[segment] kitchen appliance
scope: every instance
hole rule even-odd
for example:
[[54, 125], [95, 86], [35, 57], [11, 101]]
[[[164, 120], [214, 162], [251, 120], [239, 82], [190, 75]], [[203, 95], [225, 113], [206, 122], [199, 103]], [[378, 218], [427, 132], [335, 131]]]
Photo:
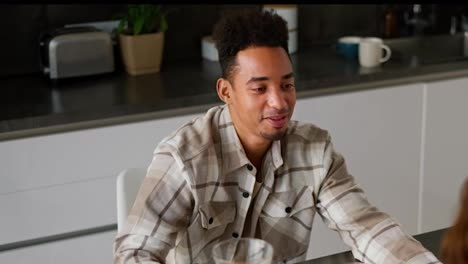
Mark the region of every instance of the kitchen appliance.
[[40, 37], [40, 51], [41, 49], [40, 63], [41, 71], [51, 79], [74, 77], [91, 75], [112, 72], [114, 71], [114, 56], [112, 42], [110, 34], [89, 26], [80, 27], [60, 28], [45, 32]]

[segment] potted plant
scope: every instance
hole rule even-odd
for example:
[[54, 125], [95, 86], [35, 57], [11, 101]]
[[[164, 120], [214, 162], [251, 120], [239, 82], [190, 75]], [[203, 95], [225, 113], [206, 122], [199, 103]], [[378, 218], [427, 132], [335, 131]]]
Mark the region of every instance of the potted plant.
[[119, 35], [120, 45], [122, 56], [126, 71], [129, 75], [138, 75], [159, 72], [162, 59], [164, 44], [164, 33], [167, 29], [166, 14], [162, 11], [160, 6], [150, 5], [129, 5], [126, 15], [122, 17], [116, 31]]

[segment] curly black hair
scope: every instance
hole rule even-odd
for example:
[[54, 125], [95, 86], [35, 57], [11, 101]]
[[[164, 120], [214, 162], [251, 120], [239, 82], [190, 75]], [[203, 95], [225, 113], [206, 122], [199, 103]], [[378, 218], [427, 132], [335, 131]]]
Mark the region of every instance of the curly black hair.
[[238, 9], [224, 15], [215, 25], [213, 31], [213, 39], [218, 50], [219, 60], [221, 66], [223, 78], [230, 79], [233, 70], [236, 62], [235, 60], [238, 52], [252, 46], [282, 47], [289, 56], [288, 45], [288, 34], [287, 23], [283, 18], [269, 10], [257, 9]]

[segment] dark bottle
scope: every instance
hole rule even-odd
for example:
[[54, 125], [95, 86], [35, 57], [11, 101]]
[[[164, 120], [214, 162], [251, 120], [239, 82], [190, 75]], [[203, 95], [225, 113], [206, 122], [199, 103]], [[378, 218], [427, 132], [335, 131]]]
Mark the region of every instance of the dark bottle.
[[395, 10], [393, 6], [391, 4], [387, 9], [384, 15], [384, 38], [393, 38], [398, 36], [397, 21], [397, 15]]

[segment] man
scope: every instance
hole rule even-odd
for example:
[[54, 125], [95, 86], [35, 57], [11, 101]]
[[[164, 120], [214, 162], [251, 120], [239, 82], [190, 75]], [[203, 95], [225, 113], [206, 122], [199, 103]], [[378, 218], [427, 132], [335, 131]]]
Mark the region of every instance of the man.
[[305, 259], [315, 213], [320, 214], [330, 229], [337, 231], [359, 261], [371, 263], [438, 263], [437, 259], [418, 242], [405, 234], [394, 220], [368, 203], [362, 191], [347, 172], [343, 157], [335, 151], [328, 132], [313, 125], [290, 120], [293, 113], [296, 99], [294, 74], [288, 52], [286, 22], [277, 15], [265, 11], [250, 10], [225, 15], [216, 25], [213, 34], [218, 51], [223, 76], [217, 80], [217, 92], [224, 105], [212, 108], [203, 116], [183, 126], [162, 141], [155, 150], [153, 159], [123, 231], [119, 233], [114, 243], [114, 263], [164, 263], [169, 249], [174, 248], [176, 263], [207, 263], [211, 261], [211, 249], [216, 242], [234, 237], [257, 237], [273, 244], [275, 261], [294, 263]]

